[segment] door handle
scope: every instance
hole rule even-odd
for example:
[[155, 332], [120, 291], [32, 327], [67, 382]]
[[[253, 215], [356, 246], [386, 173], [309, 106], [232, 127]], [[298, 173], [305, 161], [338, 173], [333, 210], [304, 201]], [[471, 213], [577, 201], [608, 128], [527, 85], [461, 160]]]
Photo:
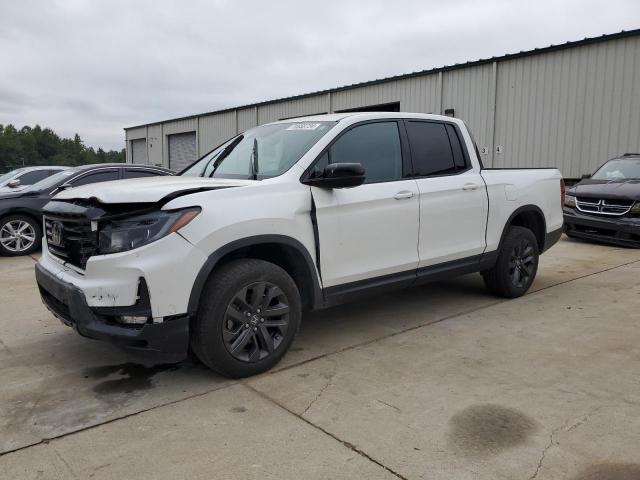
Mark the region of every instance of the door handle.
[[394, 195], [394, 197], [396, 200], [407, 199], [411, 198], [414, 196], [414, 192], [404, 190], [406, 191], [401, 191]]
[[462, 190], [468, 191], [469, 190], [475, 190], [479, 188], [480, 187], [476, 184], [472, 183], [468, 183], [463, 185]]

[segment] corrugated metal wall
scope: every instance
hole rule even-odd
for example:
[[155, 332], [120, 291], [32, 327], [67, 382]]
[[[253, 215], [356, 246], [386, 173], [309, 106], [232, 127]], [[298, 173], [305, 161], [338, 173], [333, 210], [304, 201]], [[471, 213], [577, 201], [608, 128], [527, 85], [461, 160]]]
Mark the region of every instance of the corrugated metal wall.
[[312, 114], [321, 114], [329, 112], [328, 94], [298, 99], [294, 99], [289, 101], [270, 104], [262, 106], [258, 109], [258, 123], [263, 124], [283, 119]]
[[640, 151], [640, 37], [635, 37], [503, 62], [499, 63], [497, 87], [497, 104], [495, 137], [496, 145], [504, 145], [504, 153], [495, 155], [495, 166], [558, 166], [565, 176], [574, 178], [594, 170], [608, 158], [630, 151]]
[[376, 84], [339, 91], [332, 94], [332, 103], [333, 111], [337, 111], [373, 105], [400, 102], [401, 111], [433, 113], [440, 113], [439, 77], [437, 73], [418, 77], [393, 81], [381, 84]]
[[499, 59], [481, 64], [337, 90], [303, 97], [277, 101], [126, 130], [127, 147], [134, 138], [148, 138], [149, 161], [153, 163], [168, 165], [167, 134], [197, 131], [198, 154], [202, 155], [232, 136], [257, 125], [285, 118], [396, 102], [400, 102], [401, 111], [433, 113], [443, 113], [447, 109], [453, 109], [455, 116], [464, 120], [472, 130], [486, 166], [505, 167], [525, 167], [558, 166], [566, 177], [573, 178], [592, 171], [608, 158], [629, 151], [640, 152], [640, 36], [635, 35], [515, 58]]
[[476, 142], [480, 151], [490, 153], [481, 155], [484, 163], [491, 164], [491, 152], [493, 148], [493, 107], [494, 95], [493, 78], [494, 64], [483, 65], [446, 72], [442, 73], [442, 106], [441, 113], [445, 113], [446, 109], [453, 109], [455, 117], [463, 119], [472, 130]]
[[199, 150], [202, 155], [208, 152], [228, 139], [236, 135], [236, 114], [234, 110], [220, 114], [200, 117], [199, 122]]

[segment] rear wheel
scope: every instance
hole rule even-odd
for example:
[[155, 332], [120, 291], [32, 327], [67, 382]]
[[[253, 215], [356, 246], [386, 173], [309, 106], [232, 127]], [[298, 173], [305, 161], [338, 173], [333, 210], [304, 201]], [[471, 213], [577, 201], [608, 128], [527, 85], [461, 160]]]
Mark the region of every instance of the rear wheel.
[[538, 245], [535, 235], [528, 228], [513, 226], [508, 230], [499, 253], [497, 261], [493, 268], [483, 273], [483, 277], [486, 285], [493, 294], [508, 298], [514, 298], [524, 295], [533, 283], [537, 272], [539, 258]]
[[200, 360], [212, 369], [226, 376], [236, 378], [250, 376], [266, 371], [279, 362], [291, 344], [300, 324], [301, 314], [300, 294], [294, 281], [283, 269], [271, 263], [255, 259], [244, 259], [230, 262], [214, 273], [204, 288], [198, 312], [191, 333], [191, 347]]
[[10, 215], [0, 220], [0, 254], [7, 256], [16, 256], [27, 255], [39, 249], [41, 245], [41, 229], [38, 223], [30, 217], [22, 215]]

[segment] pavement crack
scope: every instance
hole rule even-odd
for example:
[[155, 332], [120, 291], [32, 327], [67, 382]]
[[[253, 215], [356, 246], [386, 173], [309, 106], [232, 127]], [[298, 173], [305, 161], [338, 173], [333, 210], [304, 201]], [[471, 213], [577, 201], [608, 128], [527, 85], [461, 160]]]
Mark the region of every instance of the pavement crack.
[[156, 405], [103, 421], [90, 425], [65, 432], [55, 436], [42, 438], [38, 441], [25, 445], [20, 446], [0, 452], [0, 457], [24, 450], [43, 444], [47, 444], [54, 440], [60, 439], [66, 437], [82, 432], [91, 430], [113, 423], [143, 414], [164, 407], [180, 403], [184, 401], [204, 396], [216, 391], [225, 389], [238, 384], [236, 382], [230, 382], [230, 383], [210, 389], [181, 398]]
[[578, 427], [588, 421], [589, 417], [602, 407], [596, 407], [584, 415], [578, 420], [568, 420], [561, 426], [553, 429], [549, 437], [549, 442], [542, 451], [542, 452], [535, 471], [532, 476], [529, 477], [529, 480], [534, 480], [537, 476], [542, 468], [547, 452], [555, 445], [559, 445], [558, 441], [554, 440], [554, 436], [560, 431], [570, 432]]
[[539, 460], [535, 471], [532, 476], [529, 477], [529, 480], [534, 480], [537, 476], [541, 469], [542, 468], [547, 451], [554, 445], [553, 435], [554, 435], [555, 430], [550, 434], [550, 438], [549, 442], [542, 451], [541, 455]]
[[399, 408], [393, 405], [378, 399], [376, 399], [376, 401], [400, 413], [401, 411]]
[[328, 388], [333, 385], [332, 381], [337, 372], [337, 367], [332, 359], [328, 359], [333, 365], [333, 371], [329, 374], [325, 374], [326, 382], [321, 388], [316, 395], [302, 412], [301, 416], [308, 412], [312, 406], [316, 403]]
[[290, 409], [265, 393], [255, 388], [245, 381], [242, 381], [241, 384], [254, 393], [304, 422], [313, 428], [323, 433], [352, 451], [357, 454], [382, 468], [400, 480], [408, 480], [406, 477], [371, 456], [355, 445], [341, 438], [322, 427], [314, 423]]
[[300, 415], [302, 416], [302, 415], [306, 414], [309, 409], [315, 404], [325, 391], [328, 387], [332, 385], [332, 384], [329, 380], [320, 390], [307, 406], [302, 412]]

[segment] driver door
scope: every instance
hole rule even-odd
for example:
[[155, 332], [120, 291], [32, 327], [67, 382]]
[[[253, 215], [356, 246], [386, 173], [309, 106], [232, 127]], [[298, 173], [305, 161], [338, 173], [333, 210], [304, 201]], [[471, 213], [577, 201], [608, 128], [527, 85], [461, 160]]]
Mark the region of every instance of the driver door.
[[365, 168], [365, 184], [353, 188], [331, 189], [311, 187], [316, 213], [319, 238], [320, 268], [324, 287], [357, 287], [382, 276], [397, 274], [401, 278], [403, 273], [412, 281], [418, 264], [419, 202], [417, 182], [412, 179], [404, 179], [403, 150], [398, 123], [393, 120], [359, 123], [341, 134], [320, 158], [314, 168], [321, 172], [328, 163], [359, 163]]

